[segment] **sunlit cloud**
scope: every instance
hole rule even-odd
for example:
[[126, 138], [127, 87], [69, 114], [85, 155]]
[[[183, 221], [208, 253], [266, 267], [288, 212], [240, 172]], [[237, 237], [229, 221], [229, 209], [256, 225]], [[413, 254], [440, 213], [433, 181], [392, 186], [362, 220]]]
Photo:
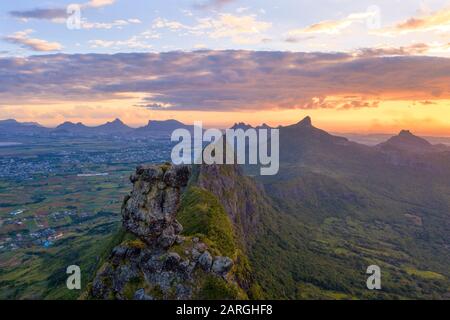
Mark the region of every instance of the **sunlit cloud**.
[[[430, 101], [450, 99], [450, 59], [445, 58], [408, 56], [360, 58], [348, 53], [327, 54], [323, 53], [258, 52], [246, 51], [196, 51], [194, 52], [142, 53], [107, 55], [92, 54], [82, 55], [53, 55], [24, 58], [0, 58], [0, 72], [3, 76], [0, 80], [0, 100], [6, 104], [60, 101], [77, 101], [81, 99], [100, 102], [109, 99], [121, 99], [127, 101], [126, 94], [133, 93], [142, 97], [139, 106], [164, 106], [166, 110], [228, 111], [302, 109], [341, 109], [376, 108], [378, 101], [397, 100]], [[96, 41], [93, 45], [112, 47], [116, 43], [103, 43]]]
[[8, 36], [4, 37], [4, 40], [8, 42], [13, 44], [17, 44], [26, 49], [34, 51], [42, 52], [55, 51], [59, 51], [63, 48], [61, 44], [57, 42], [51, 42], [44, 40], [36, 38], [31, 38], [30, 35], [35, 31], [31, 29], [26, 29], [28, 30], [20, 31], [16, 32]]
[[344, 30], [348, 28], [355, 23], [360, 23], [365, 22], [372, 18], [376, 17], [378, 13], [372, 10], [368, 10], [367, 12], [353, 13], [342, 19], [336, 20], [327, 20], [316, 23], [300, 29], [294, 29], [289, 31], [288, 34], [289, 37], [299, 36], [307, 34], [339, 34]]
[[374, 31], [375, 34], [386, 35], [397, 35], [405, 33], [418, 32], [434, 31], [443, 32], [450, 32], [450, 8], [447, 8], [440, 10], [421, 17], [413, 17], [399, 23], [391, 27], [385, 28], [378, 30]]
[[90, 1], [83, 5], [87, 7], [98, 8], [111, 5], [115, 3], [115, 0], [90, 0]]
[[400, 56], [421, 55], [439, 53], [443, 53], [450, 52], [450, 43], [445, 43], [433, 42], [431, 43], [415, 43], [410, 45], [397, 47], [391, 46], [375, 46], [371, 48], [363, 48], [359, 49], [354, 52], [354, 56], [361, 57], [365, 57], [394, 56]]

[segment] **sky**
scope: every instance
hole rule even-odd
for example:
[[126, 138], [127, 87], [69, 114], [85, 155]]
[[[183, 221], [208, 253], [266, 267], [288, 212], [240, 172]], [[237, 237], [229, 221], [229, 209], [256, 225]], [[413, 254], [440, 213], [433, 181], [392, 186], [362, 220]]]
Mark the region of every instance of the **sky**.
[[421, 134], [450, 136], [450, 0], [281, 0], [277, 1], [255, 0], [86, 0], [75, 5], [73, 1], [0, 1], [0, 119], [14, 118], [20, 121], [35, 121], [48, 126], [54, 126], [64, 121], [81, 122], [92, 126], [118, 118], [133, 126], [143, 125], [149, 120], [174, 118], [189, 123], [200, 121], [211, 127], [225, 127], [241, 121], [256, 125], [264, 122], [273, 125], [293, 123], [310, 114], [316, 125], [334, 132], [392, 133], [406, 128]]

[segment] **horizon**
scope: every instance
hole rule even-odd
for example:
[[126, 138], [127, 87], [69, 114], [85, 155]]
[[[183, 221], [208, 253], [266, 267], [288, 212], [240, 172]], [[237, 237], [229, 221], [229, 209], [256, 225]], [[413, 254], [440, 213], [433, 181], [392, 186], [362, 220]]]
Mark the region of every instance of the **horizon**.
[[[402, 131], [407, 131], [418, 137], [427, 138], [439, 138], [450, 139], [450, 135], [446, 136], [438, 135], [427, 135], [421, 134], [410, 128], [405, 128], [401, 129], [397, 132], [340, 132], [332, 131], [322, 127], [314, 125], [316, 120], [307, 115], [295, 122], [283, 124], [272, 125], [265, 123], [252, 123], [238, 120], [226, 126], [220, 127], [204, 126], [205, 129], [216, 128], [223, 130], [230, 128], [235, 125], [240, 124], [249, 125], [254, 128], [266, 124], [273, 128], [277, 128], [289, 126], [297, 124], [307, 118], [309, 118], [313, 121], [312, 126], [325, 131], [333, 135], [343, 135], [349, 136], [354, 135], [363, 137], [364, 136], [391, 136], [391, 137], [399, 135]], [[8, 119], [0, 119], [0, 122], [9, 121], [14, 121], [20, 124], [26, 123], [29, 124], [35, 124], [48, 129], [55, 129], [59, 126], [67, 123], [76, 125], [79, 124], [83, 125], [89, 128], [94, 128], [114, 122], [118, 120], [132, 129], [138, 129], [146, 126], [150, 122], [156, 121], [154, 122], [178, 121], [184, 125], [193, 126], [193, 123], [186, 123], [177, 119], [171, 118], [158, 120], [150, 119], [144, 124], [138, 125], [131, 125], [123, 121], [119, 118], [112, 119], [105, 122], [99, 122], [95, 124], [88, 125], [82, 122], [65, 121], [54, 126], [45, 126], [38, 122], [22, 122], [12, 118]]]

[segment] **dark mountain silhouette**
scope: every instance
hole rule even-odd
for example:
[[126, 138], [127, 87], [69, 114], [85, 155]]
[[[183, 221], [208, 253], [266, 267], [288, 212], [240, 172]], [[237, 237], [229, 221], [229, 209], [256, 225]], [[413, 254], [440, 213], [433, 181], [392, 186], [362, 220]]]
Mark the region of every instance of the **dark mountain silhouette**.
[[172, 131], [178, 129], [187, 129], [192, 128], [189, 126], [177, 120], [171, 119], [169, 120], [160, 121], [156, 120], [150, 120], [146, 126], [144, 127], [139, 128], [139, 130], [152, 131]]
[[65, 132], [75, 134], [87, 134], [93, 132], [92, 128], [89, 127], [80, 122], [76, 123], [75, 123], [68, 121], [59, 125], [55, 128], [54, 132], [58, 133], [59, 132]]
[[5, 120], [0, 120], [0, 133], [3, 133], [13, 135], [15, 134], [20, 135], [24, 135], [43, 134], [50, 130], [34, 122], [25, 122], [21, 123], [13, 119], [9, 119]]
[[171, 133], [174, 129], [185, 129], [192, 130], [194, 126], [190, 126], [176, 120], [154, 121], [153, 120], [149, 121], [147, 125], [136, 129], [128, 126], [119, 119], [97, 126], [91, 127], [80, 122], [76, 123], [68, 121], [61, 124], [54, 128], [47, 128], [42, 126], [37, 123], [20, 123], [15, 120], [12, 119], [8, 120], [0, 120], [0, 133], [15, 135], [48, 134], [56, 135], [85, 136], [108, 135], [128, 136], [139, 135], [145, 135], [149, 134], [153, 135], [158, 134], [166, 135]]
[[265, 123], [264, 123], [261, 125], [254, 127], [252, 125], [244, 123], [245, 122], [238, 122], [240, 123], [236, 123], [229, 129], [235, 129], [233, 130], [240, 129], [246, 130], [251, 129], [270, 129], [271, 127]]
[[238, 129], [247, 130], [253, 128], [254, 128], [254, 127], [250, 125], [243, 122], [238, 122], [240, 123], [235, 123], [230, 129], [236, 130]]
[[439, 147], [434, 147], [431, 143], [424, 139], [414, 135], [408, 130], [403, 130], [396, 136], [392, 137], [385, 142], [384, 142], [376, 146], [383, 151], [402, 151], [414, 153], [431, 152], [439, 150]]
[[111, 122], [106, 122], [108, 123], [92, 128], [97, 132], [108, 134], [123, 134], [130, 133], [133, 129], [130, 127], [126, 125], [119, 119], [115, 119], [115, 120]]

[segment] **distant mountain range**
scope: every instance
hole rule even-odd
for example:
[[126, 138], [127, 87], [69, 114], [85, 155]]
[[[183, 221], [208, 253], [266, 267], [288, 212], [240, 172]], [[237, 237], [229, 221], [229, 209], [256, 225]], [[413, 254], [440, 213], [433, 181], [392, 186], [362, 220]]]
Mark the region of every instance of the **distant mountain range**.
[[114, 135], [120, 136], [125, 135], [144, 135], [167, 134], [172, 132], [173, 130], [182, 128], [190, 130], [193, 129], [193, 126], [186, 125], [176, 120], [155, 121], [151, 120], [146, 126], [135, 128], [130, 127], [125, 124], [119, 119], [97, 126], [87, 126], [80, 122], [76, 123], [70, 122], [65, 122], [59, 125], [55, 128], [48, 128], [36, 123], [23, 123], [12, 119], [0, 120], [0, 133], [3, 133], [11, 135], [37, 135], [41, 134], [58, 135], [83, 136]]
[[[13, 135], [46, 135], [69, 136], [147, 136], [168, 135], [173, 131], [177, 129], [184, 129], [193, 130], [193, 126], [185, 124], [179, 121], [172, 119], [162, 121], [150, 120], [147, 125], [137, 128], [133, 128], [128, 126], [119, 119], [97, 126], [87, 126], [82, 123], [65, 122], [54, 128], [45, 127], [35, 122], [19, 122], [13, 119], [0, 120], [0, 134]], [[307, 117], [296, 124], [288, 126], [281, 126], [277, 127], [288, 135], [284, 134], [283, 142], [287, 142], [295, 145], [301, 149], [301, 140], [308, 138], [308, 143], [330, 140], [336, 141], [341, 144], [365, 144], [373, 146], [380, 151], [387, 152], [405, 152], [416, 153], [445, 151], [450, 150], [450, 147], [443, 143], [432, 144], [428, 140], [416, 136], [408, 130], [402, 130], [397, 136], [379, 135], [373, 136], [351, 135], [347, 138], [335, 136], [314, 127], [310, 117]], [[237, 122], [230, 129], [241, 129], [246, 130], [251, 128], [260, 129], [271, 129], [271, 127], [265, 123], [255, 127], [243, 122]], [[428, 138], [439, 142], [445, 138]], [[382, 139], [388, 139], [385, 141], [379, 142]]]

